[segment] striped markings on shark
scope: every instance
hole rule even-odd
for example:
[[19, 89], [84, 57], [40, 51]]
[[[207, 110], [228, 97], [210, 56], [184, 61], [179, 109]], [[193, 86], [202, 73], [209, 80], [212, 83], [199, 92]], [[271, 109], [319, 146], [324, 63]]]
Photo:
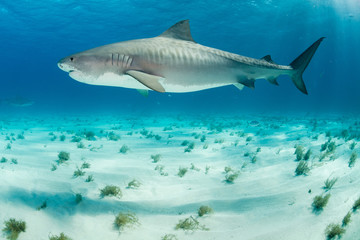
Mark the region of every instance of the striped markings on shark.
[[148, 90], [153, 90], [159, 92], [190, 92], [229, 85], [233, 85], [241, 90], [244, 86], [254, 88], [255, 79], [267, 79], [271, 84], [278, 85], [277, 78], [281, 75], [288, 75], [299, 90], [304, 94], [308, 94], [302, 75], [320, 44], [324, 38], [320, 38], [307, 49], [289, 65], [280, 65], [275, 63], [269, 54], [260, 59], [256, 59], [204, 46], [195, 42], [192, 38], [188, 19], [175, 24], [159, 36], [152, 38], [133, 40], [106, 45], [71, 55], [62, 59], [57, 63], [60, 69], [69, 73], [69, 76], [78, 81], [89, 84], [121, 87], [137, 89], [144, 95], [148, 95]]

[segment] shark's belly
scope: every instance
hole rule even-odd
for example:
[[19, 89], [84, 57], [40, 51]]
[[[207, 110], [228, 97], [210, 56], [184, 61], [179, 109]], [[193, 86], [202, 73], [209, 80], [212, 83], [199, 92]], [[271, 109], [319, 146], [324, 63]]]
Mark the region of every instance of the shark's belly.
[[184, 78], [165, 78], [160, 80], [160, 82], [163, 86], [166, 92], [172, 92], [176, 93], [191, 92], [203, 90], [213, 88], [219, 87], [231, 84], [233, 84], [228, 81], [222, 81], [224, 82], [216, 81], [202, 81], [201, 77], [196, 78], [196, 76], [186, 76], [186, 75], [182, 77]]
[[[191, 92], [198, 91], [206, 89], [218, 87], [230, 84], [232, 83], [221, 83], [217, 81], [213, 82], [209, 81], [202, 81], [201, 76], [193, 76], [185, 75], [183, 76], [172, 76], [168, 78], [160, 78], [159, 81], [164, 88], [166, 92]], [[96, 85], [111, 86], [129, 88], [135, 89], [152, 90], [147, 87], [138, 81], [134, 78], [128, 75], [120, 75], [112, 73], [105, 73], [99, 77], [96, 81], [88, 82], [88, 84]]]
[[[165, 90], [165, 92], [191, 92], [224, 86], [236, 83], [236, 76], [238, 76], [239, 72], [228, 66], [219, 64], [207, 65], [201, 65], [203, 66], [188, 64], [170, 66], [162, 65], [155, 67], [152, 65], [154, 69], [149, 69], [156, 72], [159, 77], [159, 82]], [[97, 76], [85, 73], [77, 72], [71, 72], [70, 76], [76, 80], [85, 83], [95, 85], [111, 86], [137, 89], [150, 90], [149, 88], [133, 77], [125, 73], [121, 74], [117, 73], [110, 69]]]
[[164, 83], [163, 86], [166, 92], [181, 93], [189, 92], [193, 92], [207, 89], [219, 87], [227, 85], [230, 85], [228, 84], [216, 84], [198, 85], [193, 85], [189, 86], [172, 84], [168, 84]]
[[160, 82], [163, 86], [166, 92], [191, 92], [203, 90], [213, 88], [224, 86], [236, 83], [236, 78], [232, 71], [229, 68], [226, 72], [222, 69], [214, 69], [200, 70], [202, 71], [187, 69], [183, 69], [181, 70], [165, 72], [164, 75], [165, 78], [160, 80]]
[[144, 85], [131, 76], [126, 74], [122, 75], [116, 74], [112, 72], [105, 72], [105, 73], [99, 76], [96, 81], [94, 81], [88, 84], [97, 85], [109, 86], [120, 87], [135, 89], [148, 90], [150, 89]]
[[[172, 92], [177, 93], [198, 91], [218, 87], [236, 83], [236, 79], [235, 75], [231, 69], [216, 68], [193, 68], [186, 66], [188, 67], [180, 67], [163, 69], [159, 69], [159, 75], [164, 77], [159, 77], [159, 83], [162, 85], [166, 92]], [[151, 90], [133, 77], [127, 74], [119, 74], [109, 71], [108, 71], [95, 78], [86, 77], [81, 79], [73, 73], [70, 75], [75, 79], [82, 82], [94, 85], [112, 86], [136, 89]]]

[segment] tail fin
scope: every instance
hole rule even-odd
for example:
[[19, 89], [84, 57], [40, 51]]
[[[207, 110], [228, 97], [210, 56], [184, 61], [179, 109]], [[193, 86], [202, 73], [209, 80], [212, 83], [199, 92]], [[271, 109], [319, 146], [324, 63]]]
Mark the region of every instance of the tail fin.
[[309, 63], [320, 44], [324, 38], [325, 37], [323, 37], [319, 39], [314, 43], [299, 56], [292, 62], [291, 61], [290, 66], [294, 69], [294, 73], [291, 77], [293, 82], [298, 89], [305, 94], [308, 94], [306, 88], [305, 84], [303, 80], [302, 75]]

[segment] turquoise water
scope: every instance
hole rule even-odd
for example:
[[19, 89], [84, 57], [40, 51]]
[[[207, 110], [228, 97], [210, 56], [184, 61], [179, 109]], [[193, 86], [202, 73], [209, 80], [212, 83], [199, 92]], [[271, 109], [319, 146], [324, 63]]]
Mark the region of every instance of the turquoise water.
[[[276, 239], [283, 237], [287, 239], [326, 239], [325, 231], [330, 224], [341, 224], [345, 215], [350, 211], [351, 221], [344, 228], [343, 239], [350, 240], [356, 239], [360, 231], [357, 223], [360, 219], [359, 211], [353, 207], [359, 196], [359, 165], [360, 123], [359, 118], [339, 115], [322, 117], [260, 114], [227, 115], [139, 114], [96, 115], [90, 114], [19, 116], [2, 116], [0, 123], [1, 135], [0, 148], [0, 212], [1, 230], [10, 218], [26, 221], [26, 231], [20, 233], [19, 239], [47, 239], [51, 236], [64, 233], [72, 239], [145, 239], [164, 240], [173, 235], [172, 240], [181, 239], [205, 240], [213, 239]], [[114, 223], [117, 215], [128, 213], [134, 215], [137, 223], [117, 227]], [[326, 196], [330, 193], [328, 202], [320, 210], [314, 207], [314, 198]], [[120, 189], [112, 195], [107, 196], [101, 193], [107, 185]], [[212, 209], [211, 213], [204, 216], [197, 214], [202, 205]], [[192, 222], [191, 228], [177, 227], [185, 218]], [[325, 182], [335, 180], [335, 185], [330, 189], [324, 187]], [[5, 238], [9, 234], [3, 231], [1, 236]], [[300, 164], [305, 164], [302, 170], [298, 170]], [[354, 154], [354, 162], [349, 161]]]

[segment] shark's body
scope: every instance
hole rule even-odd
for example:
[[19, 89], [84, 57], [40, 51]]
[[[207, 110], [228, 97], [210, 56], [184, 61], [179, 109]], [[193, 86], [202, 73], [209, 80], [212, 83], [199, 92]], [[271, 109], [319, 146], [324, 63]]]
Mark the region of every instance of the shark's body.
[[289, 75], [299, 90], [307, 94], [306, 88], [302, 78], [302, 74], [323, 38], [317, 41], [288, 66], [275, 64], [268, 55], [261, 59], [255, 59], [208, 47], [195, 43], [191, 37], [188, 19], [176, 24], [159, 36], [154, 38], [133, 40], [102, 46], [72, 55], [60, 60], [58, 66], [76, 80], [87, 84], [113, 86], [138, 89], [142, 91], [153, 90], [160, 92], [189, 92], [196, 91], [233, 84], [241, 90], [244, 86], [254, 88], [254, 80], [263, 78], [274, 84], [278, 85], [276, 78], [281, 75]]

